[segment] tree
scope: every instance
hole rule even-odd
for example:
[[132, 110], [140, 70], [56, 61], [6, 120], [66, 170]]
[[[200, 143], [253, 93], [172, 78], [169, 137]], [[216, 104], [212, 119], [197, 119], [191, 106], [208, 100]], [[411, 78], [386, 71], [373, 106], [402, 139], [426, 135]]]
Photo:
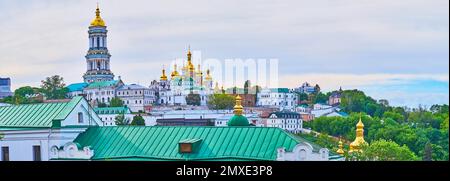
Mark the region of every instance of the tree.
[[381, 140], [374, 141], [369, 145], [363, 145], [360, 152], [355, 153], [354, 157], [358, 160], [371, 161], [413, 161], [418, 160], [417, 156], [405, 145], [401, 146], [396, 143], [392, 141], [387, 141], [383, 139], [379, 139]]
[[244, 94], [249, 94], [249, 88], [251, 87], [251, 83], [250, 80], [246, 80], [248, 81], [245, 81], [244, 86]]
[[116, 116], [115, 119], [115, 124], [119, 126], [122, 125], [126, 125], [130, 124], [129, 121], [129, 119], [124, 117], [126, 116], [124, 114], [120, 114]]
[[111, 99], [110, 102], [110, 107], [123, 107], [123, 102], [120, 98], [116, 97], [115, 97]]
[[301, 101], [307, 101], [308, 99], [308, 95], [305, 93], [298, 93], [298, 99]]
[[325, 103], [328, 101], [328, 97], [330, 96], [326, 96], [328, 95], [321, 93], [323, 92], [319, 92], [313, 95], [313, 104], [320, 103], [324, 104]]
[[63, 78], [58, 75], [53, 75], [55, 76], [48, 77], [44, 80], [42, 80], [41, 88], [47, 99], [62, 99], [66, 98], [66, 94], [68, 93], [68, 88], [66, 88], [64, 82]]
[[201, 100], [200, 101], [200, 96], [199, 94], [195, 94], [191, 93], [187, 95], [186, 100], [187, 105], [200, 106]]
[[141, 126], [145, 126], [145, 122], [144, 118], [140, 115], [135, 115], [133, 118], [133, 119], [131, 123], [131, 125]]
[[208, 107], [211, 109], [219, 110], [220, 109], [232, 109], [235, 103], [235, 99], [233, 96], [225, 94], [213, 94], [212, 96], [211, 94], [208, 100]]
[[38, 95], [42, 95], [42, 91], [38, 88], [28, 86], [24, 86], [19, 88], [14, 91], [14, 95], [12, 96], [7, 97], [2, 100], [2, 102], [12, 104], [25, 104], [36, 103], [40, 103], [43, 101], [42, 98], [40, 100]]

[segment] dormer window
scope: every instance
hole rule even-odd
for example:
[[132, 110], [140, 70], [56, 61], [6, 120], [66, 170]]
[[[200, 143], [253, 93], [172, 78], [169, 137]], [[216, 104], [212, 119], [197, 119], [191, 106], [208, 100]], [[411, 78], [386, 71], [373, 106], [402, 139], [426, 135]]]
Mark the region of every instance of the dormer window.
[[179, 153], [193, 153], [197, 152], [199, 148], [201, 143], [201, 139], [198, 139], [195, 138], [191, 139], [186, 139], [182, 140], [178, 143], [179, 145]]

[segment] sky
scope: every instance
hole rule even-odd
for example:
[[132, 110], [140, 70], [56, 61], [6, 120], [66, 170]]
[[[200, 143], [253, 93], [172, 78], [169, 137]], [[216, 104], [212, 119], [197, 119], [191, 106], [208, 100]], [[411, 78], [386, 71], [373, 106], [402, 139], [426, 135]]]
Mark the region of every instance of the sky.
[[185, 57], [187, 47], [201, 52], [203, 58], [228, 59], [238, 58], [243, 59], [274, 58], [279, 60], [279, 86], [292, 88], [297, 87], [306, 81], [313, 84], [319, 84], [324, 92], [339, 89], [359, 89], [376, 99], [388, 99], [391, 105], [417, 107], [418, 105], [449, 104], [449, 0], [339, 0], [280, 0], [229, 0], [225, 1], [205, 0], [166, 0], [162, 1], [146, 0], [101, 0], [97, 1], [81, 0], [27, 0], [23, 1], [7, 0], [0, 0], [0, 77], [11, 77], [13, 89], [26, 85], [39, 86], [41, 80], [48, 76], [57, 74], [63, 76], [67, 84], [81, 82], [86, 66], [84, 57], [88, 48], [88, 25], [95, 15], [96, 4], [99, 3], [102, 17], [105, 21], [108, 29], [108, 48], [111, 54], [111, 68], [115, 75], [120, 76], [125, 83], [136, 83], [148, 86], [152, 80], [159, 78], [162, 66], [169, 64], [171, 60]]

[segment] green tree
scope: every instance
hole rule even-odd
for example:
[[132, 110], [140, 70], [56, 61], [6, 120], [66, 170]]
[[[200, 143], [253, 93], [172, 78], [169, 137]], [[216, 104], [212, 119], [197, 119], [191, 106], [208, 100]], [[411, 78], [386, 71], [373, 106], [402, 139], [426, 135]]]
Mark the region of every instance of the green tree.
[[2, 100], [2, 102], [12, 104], [24, 104], [37, 103], [41, 103], [43, 99], [39, 99], [38, 97], [32, 97], [41, 94], [42, 96], [41, 89], [33, 87], [28, 86], [24, 86], [19, 88], [14, 91], [14, 95], [12, 96], [7, 97]]
[[405, 117], [401, 114], [396, 112], [387, 111], [383, 114], [383, 118], [390, 118], [394, 120], [399, 123], [403, 122], [404, 118]]
[[53, 75], [55, 76], [48, 77], [44, 80], [42, 80], [41, 88], [47, 99], [62, 99], [66, 98], [66, 94], [68, 93], [68, 88], [65, 87], [65, 84], [63, 78], [58, 75]]
[[140, 115], [135, 115], [133, 118], [133, 119], [131, 123], [131, 125], [141, 126], [145, 126], [145, 122], [144, 118]]
[[442, 123], [440, 126], [441, 129], [446, 130], [447, 130], [448, 133], [449, 127], [449, 118], [447, 115], [447, 117]]
[[116, 97], [115, 97], [111, 99], [110, 102], [110, 107], [123, 107], [123, 102], [120, 98]]
[[305, 93], [298, 93], [298, 99], [301, 101], [307, 101], [308, 99], [308, 95]]
[[200, 101], [200, 96], [199, 94], [195, 94], [191, 93], [187, 95], [186, 100], [187, 105], [189, 105], [200, 106], [201, 100]]
[[244, 84], [244, 94], [249, 94], [249, 90], [251, 86], [251, 84], [250, 80], [246, 80]]
[[312, 99], [313, 103], [314, 104], [319, 103], [323, 104], [327, 102], [328, 100], [329, 95], [328, 97], [327, 95], [322, 93], [323, 92], [319, 92], [315, 94], [314, 94]]
[[232, 109], [235, 103], [235, 97], [230, 95], [224, 94], [213, 94], [212, 96], [211, 94], [208, 100], [208, 107], [211, 109], [217, 110], [222, 109]]
[[128, 118], [126, 118], [124, 114], [120, 114], [116, 116], [115, 119], [115, 124], [119, 126], [123, 125], [127, 125], [131, 123], [130, 122]]
[[375, 141], [374, 141], [369, 144], [371, 145], [363, 145], [361, 149], [362, 149], [362, 152], [360, 152], [355, 155], [357, 160], [364, 160], [369, 161], [367, 160], [376, 161], [413, 161], [418, 160], [417, 156], [405, 145], [401, 146], [396, 143], [392, 141], [387, 141], [383, 139]]

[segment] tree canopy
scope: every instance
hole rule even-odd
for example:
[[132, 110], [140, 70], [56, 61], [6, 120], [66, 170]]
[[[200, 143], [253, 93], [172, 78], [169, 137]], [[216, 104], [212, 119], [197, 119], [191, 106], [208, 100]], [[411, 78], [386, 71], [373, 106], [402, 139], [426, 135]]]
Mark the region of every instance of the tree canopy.
[[232, 109], [235, 103], [235, 97], [225, 94], [214, 94], [210, 96], [208, 102], [208, 107], [211, 109], [219, 110], [220, 109]]

